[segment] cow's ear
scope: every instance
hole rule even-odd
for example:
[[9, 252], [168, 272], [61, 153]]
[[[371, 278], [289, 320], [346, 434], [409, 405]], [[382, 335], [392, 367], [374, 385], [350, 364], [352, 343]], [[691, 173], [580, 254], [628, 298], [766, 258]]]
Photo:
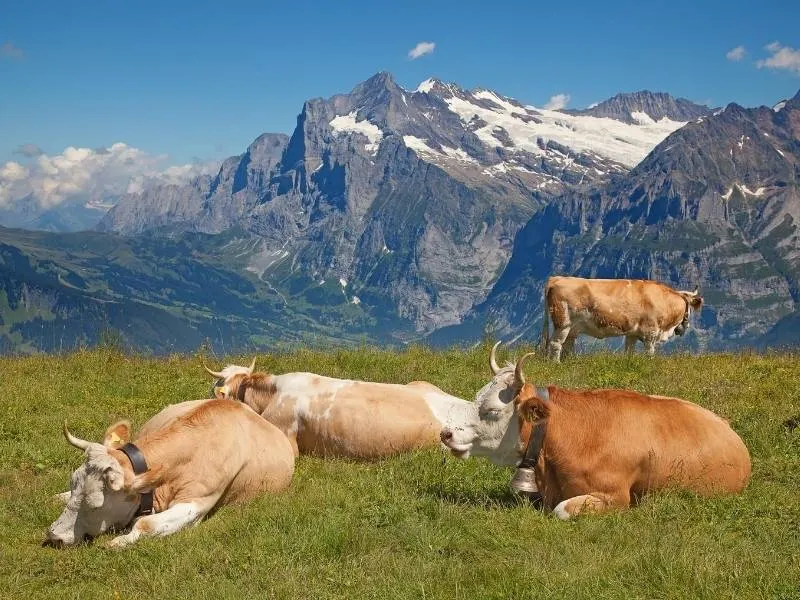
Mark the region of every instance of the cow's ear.
[[128, 420], [123, 420], [112, 425], [106, 430], [103, 441], [104, 447], [116, 449], [122, 447], [130, 441], [131, 433], [131, 424]]
[[105, 480], [110, 490], [119, 491], [123, 488], [124, 482], [124, 474], [121, 469], [110, 467], [105, 472]]
[[699, 310], [703, 304], [703, 299], [702, 297], [698, 295], [693, 297], [690, 302], [691, 307], [695, 310]]
[[520, 418], [525, 421], [531, 421], [535, 419], [536, 415], [536, 410], [537, 404], [535, 400], [535, 395], [530, 392], [531, 384], [525, 383], [514, 398], [515, 408], [519, 417]]

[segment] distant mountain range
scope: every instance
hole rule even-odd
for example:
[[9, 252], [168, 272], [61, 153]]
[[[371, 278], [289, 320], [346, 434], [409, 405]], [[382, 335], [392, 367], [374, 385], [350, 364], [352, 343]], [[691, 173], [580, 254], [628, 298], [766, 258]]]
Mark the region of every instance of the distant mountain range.
[[[170, 316], [176, 335], [164, 347], [153, 334], [143, 344], [139, 332], [115, 325], [130, 343], [156, 351], [196, 347], [198, 336], [218, 344], [263, 346], [315, 337], [326, 342], [429, 340], [438, 343], [474, 341], [488, 329], [507, 338], [536, 338], [541, 314], [541, 287], [547, 275], [557, 272], [609, 277], [650, 277], [686, 287], [699, 283], [707, 303], [689, 343], [700, 348], [792, 342], [798, 304], [800, 100], [796, 97], [772, 108], [744, 109], [733, 104], [718, 111], [660, 93], [621, 94], [582, 112], [535, 109], [487, 89], [467, 90], [431, 78], [412, 92], [399, 87], [388, 73], [378, 73], [348, 94], [305, 102], [293, 135], [263, 134], [241, 155], [227, 159], [215, 176], [199, 176], [185, 185], [161, 185], [123, 196], [99, 223], [100, 233], [72, 234], [58, 238], [0, 229], [0, 269], [9, 305], [0, 315], [15, 314], [13, 325], [0, 323], [7, 347], [48, 348], [55, 339], [32, 341], [30, 323], [40, 306], [52, 313], [59, 293], [78, 293], [64, 284], [72, 274], [92, 283], [77, 287], [84, 301], [134, 302]], [[26, 317], [19, 312], [20, 289], [46, 285], [50, 289]], [[110, 244], [120, 256], [104, 262], [102, 248]], [[60, 245], [81, 245], [83, 252], [57, 252]], [[10, 267], [27, 259], [27, 278]], [[236, 298], [215, 307], [214, 296]], [[211, 286], [207, 267], [220, 279]], [[225, 323], [215, 335], [211, 323]], [[91, 278], [80, 275], [91, 264]]]

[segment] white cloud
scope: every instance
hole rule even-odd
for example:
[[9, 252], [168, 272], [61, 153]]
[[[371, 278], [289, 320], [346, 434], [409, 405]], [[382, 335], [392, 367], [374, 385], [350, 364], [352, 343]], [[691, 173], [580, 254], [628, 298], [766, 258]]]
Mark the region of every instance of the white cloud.
[[23, 50], [15, 45], [9, 41], [5, 41], [0, 47], [0, 57], [19, 60], [23, 58], [25, 54]]
[[730, 61], [736, 62], [740, 61], [744, 58], [746, 51], [744, 47], [740, 45], [732, 49], [726, 53], [726, 58]]
[[167, 156], [163, 155], [152, 155], [122, 143], [116, 143], [108, 148], [96, 149], [68, 147], [60, 154], [53, 156], [42, 154], [25, 165], [11, 161], [0, 167], [0, 206], [12, 205], [21, 199], [30, 197], [43, 209], [51, 208], [67, 200], [76, 199], [89, 202], [102, 202], [107, 199], [117, 197], [123, 193], [142, 189], [150, 181], [169, 183], [181, 183], [199, 174], [211, 172], [217, 166], [209, 164], [196, 164], [166, 167]]
[[599, 104], [599, 102], [593, 102], [587, 106], [587, 109], [591, 109], [597, 107]]
[[412, 61], [433, 52], [436, 46], [435, 42], [420, 42], [413, 48], [408, 52], [408, 56]]
[[788, 46], [783, 46], [777, 41], [765, 46], [766, 50], [773, 54], [769, 58], [756, 61], [757, 68], [784, 69], [800, 74], [800, 51]]
[[561, 93], [552, 96], [545, 105], [544, 108], [547, 110], [558, 110], [566, 108], [570, 100], [570, 94]]

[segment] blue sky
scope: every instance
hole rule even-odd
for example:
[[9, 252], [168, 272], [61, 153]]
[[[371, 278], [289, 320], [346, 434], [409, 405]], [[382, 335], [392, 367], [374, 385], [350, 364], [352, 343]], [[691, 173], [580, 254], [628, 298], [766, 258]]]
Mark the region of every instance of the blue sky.
[[[243, 2], [92, 0], [71, 3], [30, 0], [4, 3], [0, 29], [0, 161], [21, 160], [17, 149], [24, 144], [36, 145], [53, 156], [68, 146], [94, 148], [122, 142], [151, 154], [167, 154], [174, 165], [240, 153], [261, 131], [291, 132], [304, 100], [346, 91], [379, 70], [390, 70], [402, 86], [412, 89], [430, 75], [468, 87], [485, 86], [540, 107], [556, 94], [569, 94], [569, 107], [582, 107], [622, 91], [649, 89], [719, 106], [734, 101], [747, 106], [773, 103], [800, 90], [800, 66], [792, 50], [800, 48], [800, 2], [536, 2], [309, 2]], [[434, 51], [411, 61], [408, 52], [423, 40], [436, 44]], [[773, 55], [772, 67], [755, 64]], [[777, 40], [781, 47], [764, 48]]]

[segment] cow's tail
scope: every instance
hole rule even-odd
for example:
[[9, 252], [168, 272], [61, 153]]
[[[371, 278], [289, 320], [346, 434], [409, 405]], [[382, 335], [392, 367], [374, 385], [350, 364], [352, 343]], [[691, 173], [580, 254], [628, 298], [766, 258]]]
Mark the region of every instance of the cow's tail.
[[549, 308], [548, 304], [549, 280], [545, 284], [543, 295], [543, 307], [542, 330], [540, 338], [540, 351], [544, 354], [548, 352], [550, 334], [549, 329]]

